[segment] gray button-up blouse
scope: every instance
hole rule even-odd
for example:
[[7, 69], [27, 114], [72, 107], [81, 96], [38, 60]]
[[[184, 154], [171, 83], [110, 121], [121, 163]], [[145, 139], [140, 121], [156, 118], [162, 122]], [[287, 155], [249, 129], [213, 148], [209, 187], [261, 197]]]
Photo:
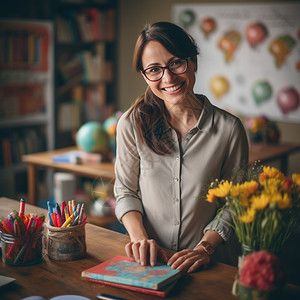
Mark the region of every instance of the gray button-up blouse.
[[[245, 165], [248, 161], [248, 142], [244, 128], [240, 120], [231, 114], [212, 105], [204, 95], [197, 95], [202, 102], [203, 108], [197, 123], [179, 143], [175, 130], [170, 128], [176, 144], [176, 151], [169, 155], [162, 156], [155, 153], [146, 146], [138, 137], [136, 133], [134, 121], [131, 114], [127, 119], [128, 113], [123, 114], [117, 125], [117, 152], [115, 166], [116, 178], [114, 188], [116, 200], [116, 216], [121, 221], [122, 216], [130, 211], [138, 211], [143, 215], [144, 225], [149, 237], [155, 239], [159, 245], [176, 251], [188, 248], [192, 249], [198, 244], [206, 230], [211, 229], [216, 230], [227, 244], [232, 236], [232, 228], [227, 224], [219, 221], [215, 218], [218, 207], [215, 203], [210, 203], [205, 200], [209, 185], [214, 179], [230, 179], [234, 168], [240, 165]], [[223, 216], [230, 222], [230, 215], [227, 210]]]

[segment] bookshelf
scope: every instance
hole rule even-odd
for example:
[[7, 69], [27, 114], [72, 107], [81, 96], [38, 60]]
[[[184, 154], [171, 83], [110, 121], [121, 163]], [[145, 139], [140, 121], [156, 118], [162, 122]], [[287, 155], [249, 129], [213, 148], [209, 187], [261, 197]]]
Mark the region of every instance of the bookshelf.
[[117, 56], [116, 27], [117, 0], [104, 0], [100, 1], [92, 0], [73, 1], [59, 0], [56, 3], [54, 20], [55, 24], [55, 49], [56, 57], [55, 62], [56, 92], [55, 141], [55, 148], [61, 148], [75, 145], [75, 135], [79, 127], [84, 123], [88, 121], [98, 121], [102, 122], [112, 114], [116, 100], [116, 72]]
[[16, 19], [0, 20], [0, 44], [5, 46], [0, 48], [0, 164], [0, 194], [16, 198], [26, 190], [26, 165], [22, 164], [21, 159], [22, 155], [37, 152], [54, 149], [53, 105], [54, 101], [53, 88], [54, 84], [53, 61], [53, 23], [49, 21], [23, 20]]

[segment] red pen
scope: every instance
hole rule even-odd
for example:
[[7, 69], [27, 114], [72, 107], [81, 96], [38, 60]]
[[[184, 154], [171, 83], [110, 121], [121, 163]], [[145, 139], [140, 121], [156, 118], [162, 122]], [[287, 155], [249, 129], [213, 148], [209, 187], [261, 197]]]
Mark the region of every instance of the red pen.
[[57, 223], [56, 214], [55, 213], [51, 213], [51, 216], [54, 228], [55, 227], [57, 227]]
[[24, 198], [21, 198], [20, 200], [20, 204], [19, 217], [22, 218], [23, 218], [25, 210], [25, 202]]
[[66, 219], [65, 215], [65, 211], [66, 203], [64, 200], [61, 205], [61, 213], [62, 223], [64, 223]]
[[61, 227], [62, 225], [62, 221], [60, 216], [58, 215], [56, 215], [57, 227]]

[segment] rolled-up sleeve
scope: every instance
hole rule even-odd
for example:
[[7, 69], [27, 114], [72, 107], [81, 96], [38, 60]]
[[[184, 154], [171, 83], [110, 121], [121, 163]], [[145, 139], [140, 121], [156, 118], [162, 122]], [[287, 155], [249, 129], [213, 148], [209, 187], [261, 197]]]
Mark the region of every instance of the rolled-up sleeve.
[[140, 161], [135, 140], [135, 133], [130, 118], [126, 118], [128, 113], [124, 113], [118, 123], [117, 128], [117, 149], [115, 167], [115, 173], [116, 177], [114, 187], [114, 192], [116, 200], [116, 207], [115, 212], [117, 219], [121, 222], [123, 215], [130, 211], [137, 211], [143, 214], [143, 206], [139, 194], [139, 169]]

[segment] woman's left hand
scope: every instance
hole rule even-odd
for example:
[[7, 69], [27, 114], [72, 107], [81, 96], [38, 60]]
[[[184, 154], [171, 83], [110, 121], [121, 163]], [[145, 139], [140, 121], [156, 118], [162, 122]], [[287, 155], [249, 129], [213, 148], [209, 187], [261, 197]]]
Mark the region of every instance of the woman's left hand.
[[196, 271], [200, 266], [208, 264], [210, 261], [210, 257], [202, 248], [198, 248], [200, 249], [194, 250], [186, 249], [176, 253], [169, 259], [168, 264], [172, 269], [181, 270], [179, 271], [190, 273]]

